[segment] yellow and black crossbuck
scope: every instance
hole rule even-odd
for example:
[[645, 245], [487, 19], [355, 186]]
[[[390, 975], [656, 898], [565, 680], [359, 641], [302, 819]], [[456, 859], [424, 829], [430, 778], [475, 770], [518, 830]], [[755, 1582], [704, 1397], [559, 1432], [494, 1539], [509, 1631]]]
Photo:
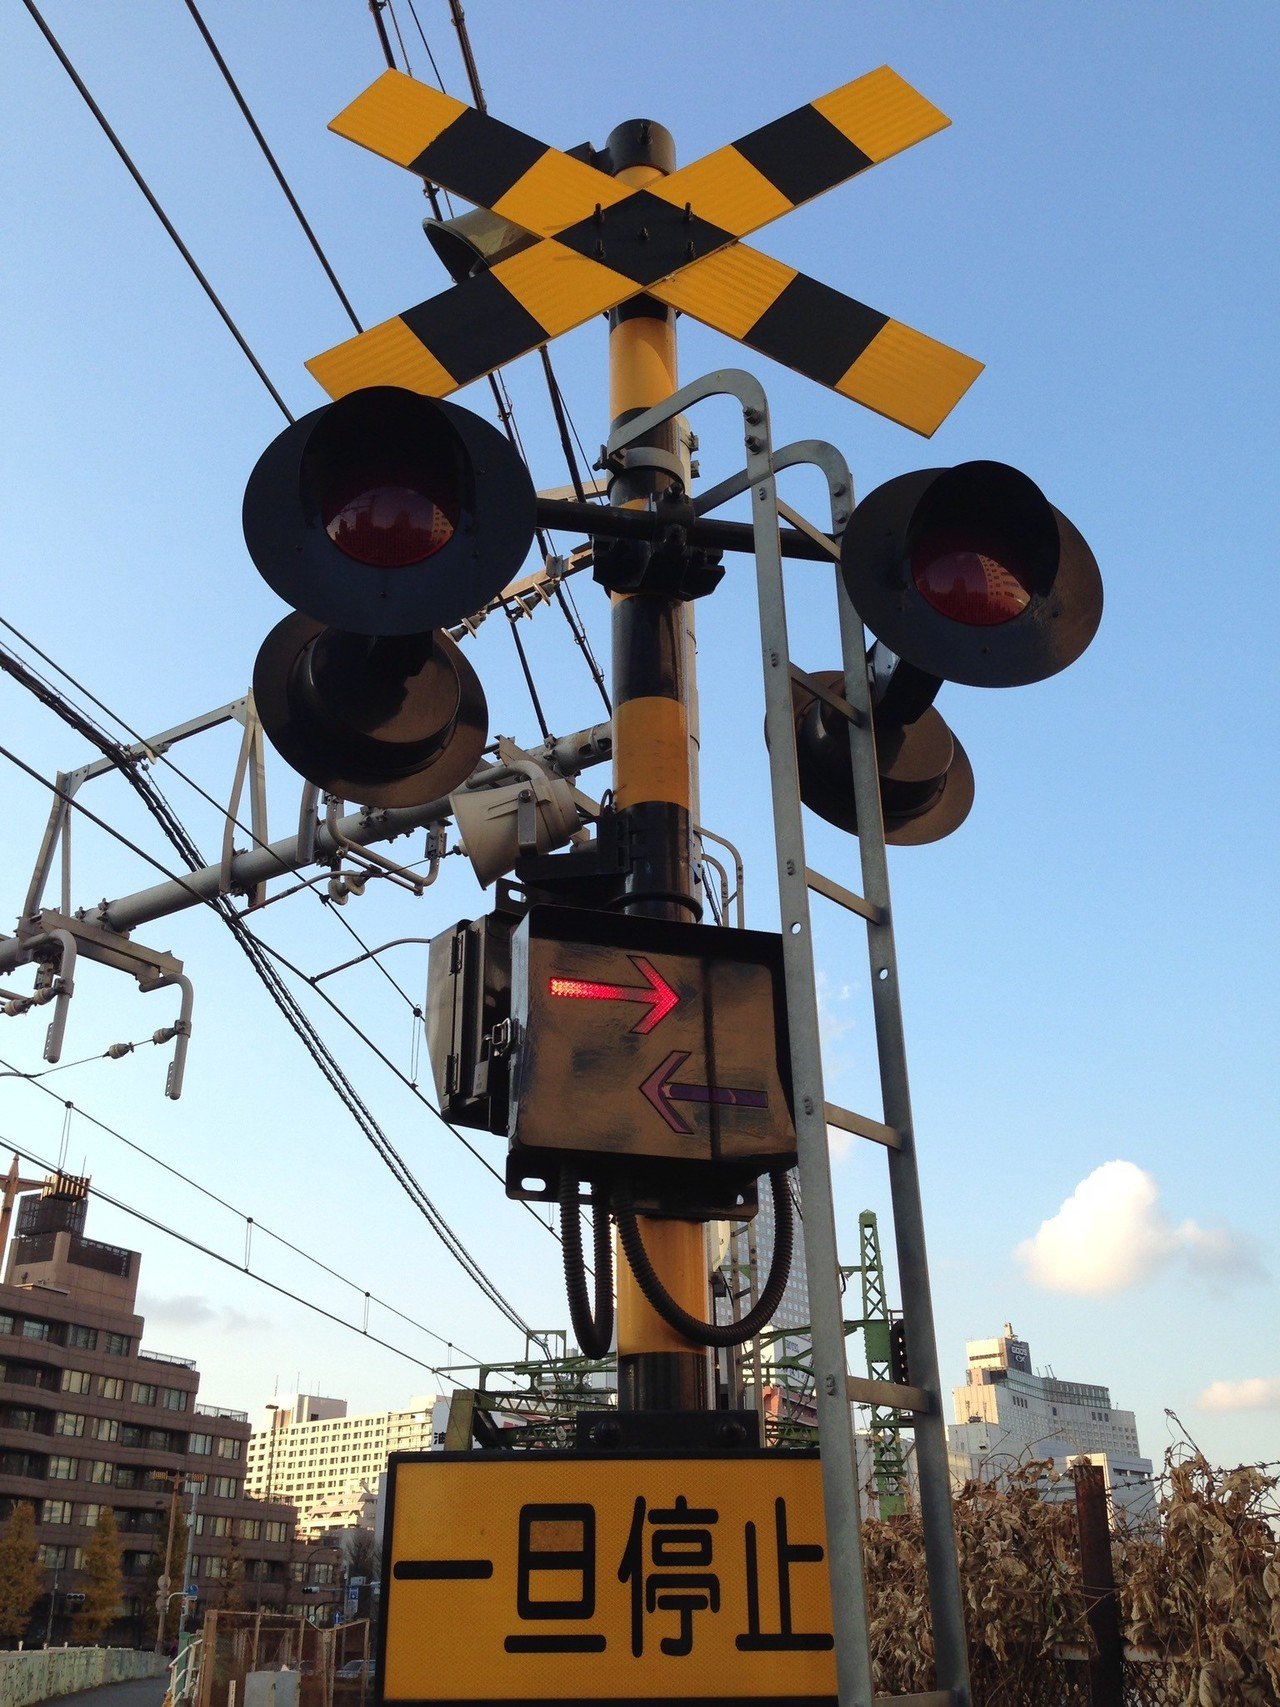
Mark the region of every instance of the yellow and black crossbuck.
[[643, 292], [917, 432], [931, 435], [980, 372], [982, 364], [747, 246], [741, 239], [786, 212], [948, 126], [949, 120], [891, 69], [883, 66], [643, 188], [635, 188], [399, 72], [387, 71], [332, 122], [333, 131], [525, 229], [538, 240], [428, 300], [310, 360], [306, 365], [332, 398], [369, 385], [396, 385], [438, 398]]

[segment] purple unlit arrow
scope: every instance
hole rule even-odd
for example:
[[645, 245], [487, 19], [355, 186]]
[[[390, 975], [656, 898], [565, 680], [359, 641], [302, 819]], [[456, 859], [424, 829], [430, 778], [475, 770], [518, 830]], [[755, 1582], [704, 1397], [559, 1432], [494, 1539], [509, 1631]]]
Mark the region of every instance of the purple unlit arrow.
[[689, 1058], [689, 1052], [672, 1051], [639, 1087], [642, 1093], [673, 1131], [688, 1135], [693, 1129], [671, 1105], [676, 1101], [744, 1107], [763, 1108], [769, 1105], [766, 1091], [683, 1083], [671, 1083], [672, 1077]]

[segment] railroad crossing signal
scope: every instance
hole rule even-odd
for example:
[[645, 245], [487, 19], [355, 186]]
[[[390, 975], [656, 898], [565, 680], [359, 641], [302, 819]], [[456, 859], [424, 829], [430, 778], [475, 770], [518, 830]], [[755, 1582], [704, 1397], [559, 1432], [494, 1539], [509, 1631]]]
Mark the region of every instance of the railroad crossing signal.
[[276, 626], [259, 651], [253, 683], [256, 708], [270, 741], [295, 770], [327, 791], [371, 806], [402, 807], [442, 798], [472, 773], [487, 739], [487, 706], [476, 674], [445, 629], [480, 609], [518, 568], [534, 535], [536, 497], [522, 459], [492, 425], [461, 407], [391, 387], [372, 387], [311, 412], [281, 432], [259, 459], [246, 486], [242, 522], [249, 554], [271, 588], [299, 609]]
[[577, 908], [534, 906], [512, 937], [512, 1040], [507, 1188], [511, 1196], [555, 1200], [561, 1174], [618, 1188], [621, 1198], [638, 1206], [660, 1199], [689, 1213], [743, 1212], [757, 1176], [795, 1163], [780, 937], [766, 933], [723, 930]]
[[819, 1462], [817, 1453], [738, 1450], [713, 1456], [574, 1452], [549, 1455], [461, 1453], [393, 1454], [389, 1462], [384, 1613], [380, 1635], [377, 1698], [389, 1705], [440, 1701], [525, 1707], [556, 1701], [650, 1703], [835, 1703], [835, 1668]]
[[440, 397], [639, 294], [647, 294], [919, 433], [932, 434], [981, 371], [980, 363], [749, 247], [741, 239], [788, 211], [946, 127], [950, 120], [893, 71], [884, 66], [639, 189], [396, 71], [387, 71], [332, 122], [330, 129], [530, 232], [532, 241], [440, 294], [312, 359], [305, 365], [333, 398], [368, 386], [393, 385]]

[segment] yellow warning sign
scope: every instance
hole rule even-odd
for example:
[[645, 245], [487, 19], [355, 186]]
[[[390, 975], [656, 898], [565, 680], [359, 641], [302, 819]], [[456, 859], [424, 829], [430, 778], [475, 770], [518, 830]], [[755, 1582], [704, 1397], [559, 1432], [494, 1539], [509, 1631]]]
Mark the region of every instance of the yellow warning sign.
[[383, 1576], [382, 1699], [389, 1703], [504, 1704], [562, 1702], [791, 1704], [795, 1707], [835, 1707], [835, 1672], [818, 1455], [752, 1450], [709, 1457], [681, 1456], [406, 1454], [390, 1458], [388, 1547]]

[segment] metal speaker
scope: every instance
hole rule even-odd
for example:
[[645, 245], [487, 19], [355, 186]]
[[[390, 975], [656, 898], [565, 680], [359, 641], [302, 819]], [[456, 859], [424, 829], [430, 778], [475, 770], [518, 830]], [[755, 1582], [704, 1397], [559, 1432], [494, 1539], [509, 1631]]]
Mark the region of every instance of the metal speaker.
[[277, 751], [299, 774], [328, 792], [366, 805], [389, 807], [416, 806], [447, 797], [476, 768], [487, 738], [487, 706], [477, 675], [452, 640], [442, 632], [380, 638], [325, 627], [306, 616], [294, 614], [273, 628], [257, 655], [253, 680], [254, 699], [263, 728]]
[[492, 787], [460, 788], [451, 795], [450, 804], [465, 853], [481, 886], [486, 888], [498, 877], [513, 869], [523, 854], [548, 853], [569, 843], [581, 828], [572, 785], [562, 779], [532, 774], [518, 781]]
[[476, 273], [486, 270], [540, 240], [527, 230], [485, 209], [478, 209], [453, 219], [439, 220], [430, 217], [423, 219], [423, 229], [433, 249], [455, 282], [460, 282]]
[[419, 634], [454, 624], [479, 612], [518, 572], [534, 535], [536, 497], [526, 466], [499, 431], [469, 410], [393, 386], [358, 390], [307, 415], [279, 435], [261, 456], [248, 481], [243, 502], [243, 530], [251, 558], [266, 581], [287, 602], [318, 623], [359, 634], [387, 636]]
[[[877, 718], [875, 727], [881, 803], [886, 842], [892, 845], [921, 845], [940, 840], [959, 827], [970, 811], [974, 797], [974, 777], [968, 757], [938, 712], [929, 706], [913, 723], [901, 724]], [[792, 698], [802, 801], [836, 828], [858, 834], [847, 721], [801, 685], [792, 681]], [[812, 672], [814, 682], [843, 696], [843, 672]]]
[[874, 490], [858, 505], [842, 537], [841, 571], [848, 593], [864, 623], [893, 653], [937, 677], [977, 686], [1015, 686], [1043, 679], [1067, 667], [1086, 649], [1099, 625], [1103, 600], [1099, 566], [1082, 536], [1025, 474], [998, 462], [978, 461], [899, 476]]

